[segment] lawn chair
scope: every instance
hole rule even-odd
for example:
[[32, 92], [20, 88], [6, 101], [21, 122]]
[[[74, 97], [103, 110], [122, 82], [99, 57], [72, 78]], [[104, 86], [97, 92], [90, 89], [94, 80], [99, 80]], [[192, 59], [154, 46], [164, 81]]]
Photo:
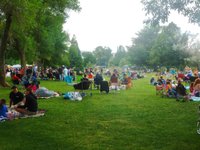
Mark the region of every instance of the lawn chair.
[[91, 93], [92, 87], [92, 82], [90, 81], [85, 81], [87, 80], [83, 81], [80, 81], [82, 82], [73, 85], [75, 90], [79, 90], [82, 96], [82, 97], [86, 95], [86, 91], [89, 91], [90, 89], [90, 93], [89, 93], [91, 97], [92, 95], [92, 91]]
[[101, 94], [104, 90], [108, 95], [109, 91], [109, 88], [108, 81], [101, 81], [100, 84], [100, 92]]

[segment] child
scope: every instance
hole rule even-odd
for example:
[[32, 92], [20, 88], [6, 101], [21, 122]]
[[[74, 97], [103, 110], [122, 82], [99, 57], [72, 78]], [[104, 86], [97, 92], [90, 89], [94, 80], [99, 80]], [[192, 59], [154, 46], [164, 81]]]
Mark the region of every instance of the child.
[[8, 110], [6, 104], [6, 100], [5, 99], [1, 99], [0, 102], [0, 118], [4, 118], [3, 117], [7, 118], [7, 114], [6, 114]]
[[166, 92], [169, 97], [172, 97], [170, 96], [174, 97], [173, 96], [176, 97], [176, 90], [172, 87], [171, 80], [167, 80], [166, 85]]

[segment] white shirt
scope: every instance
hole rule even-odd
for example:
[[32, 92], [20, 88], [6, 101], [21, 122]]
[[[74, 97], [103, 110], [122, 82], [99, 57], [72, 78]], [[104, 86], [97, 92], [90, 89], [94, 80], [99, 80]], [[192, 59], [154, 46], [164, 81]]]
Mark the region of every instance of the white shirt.
[[65, 67], [63, 71], [64, 75], [64, 76], [68, 76], [68, 69], [66, 68]]

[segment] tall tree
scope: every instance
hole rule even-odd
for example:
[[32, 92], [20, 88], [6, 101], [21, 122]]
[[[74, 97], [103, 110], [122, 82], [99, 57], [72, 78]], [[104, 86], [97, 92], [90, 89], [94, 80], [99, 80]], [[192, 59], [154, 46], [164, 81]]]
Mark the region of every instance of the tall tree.
[[185, 65], [185, 58], [188, 57], [188, 52], [187, 54], [188, 48], [188, 34], [186, 33], [182, 34], [180, 28], [176, 25], [173, 23], [171, 23], [167, 26], [162, 27], [162, 29], [155, 41], [150, 52], [150, 63], [155, 66], [160, 65], [158, 66], [162, 65], [170, 67], [176, 66], [176, 67]]
[[151, 26], [147, 26], [138, 33], [136, 38], [133, 38], [132, 42], [132, 46], [130, 47], [128, 47], [128, 57], [132, 65], [149, 65], [150, 58], [149, 60], [149, 58], [150, 52], [155, 41], [159, 33], [160, 29], [160, 27], [158, 26], [155, 27]]
[[96, 62], [96, 59], [93, 53], [91, 52], [82, 52], [83, 62], [84, 67], [92, 67], [88, 65], [92, 65], [93, 63], [93, 66]]
[[149, 25], [144, 28], [140, 33], [139, 31], [138, 37], [133, 40], [133, 44], [132, 46], [128, 48], [128, 55], [130, 58], [131, 64], [134, 65], [141, 66], [141, 65], [154, 67], [159, 65], [166, 66], [170, 67], [175, 66], [177, 67], [181, 65], [184, 65], [185, 61], [186, 58], [189, 57], [188, 50], [188, 41], [189, 35], [186, 33], [182, 33], [180, 29], [176, 24], [172, 23], [171, 23], [167, 26], [151, 26]]
[[[3, 29], [3, 33], [1, 37], [0, 54], [0, 84], [3, 86], [8, 86], [8, 85], [5, 81], [5, 67], [4, 69], [5, 63], [5, 53], [7, 49], [7, 45], [10, 31], [12, 27], [12, 26], [10, 25], [19, 23], [20, 26], [21, 21], [25, 23], [27, 23], [28, 22], [26, 18], [30, 17], [30, 21], [32, 17], [33, 19], [34, 17], [35, 12], [37, 8], [36, 6], [40, 3], [38, 1], [34, 1], [18, 0], [5, 0], [0, 2], [0, 7], [1, 19], [1, 23], [2, 21], [4, 25]], [[24, 9], [25, 8], [27, 9]]]
[[[5, 79], [5, 71], [4, 67], [5, 61], [5, 54], [7, 50], [9, 35], [12, 35], [15, 47], [20, 55], [21, 60], [24, 66], [26, 61], [25, 56], [26, 53], [31, 54], [27, 50], [31, 48], [31, 53], [36, 57], [40, 57], [45, 56], [46, 60], [51, 61], [53, 57], [55, 51], [59, 51], [55, 48], [62, 47], [62, 53], [60, 53], [66, 60], [66, 56], [63, 56], [63, 51], [65, 50], [63, 38], [62, 25], [65, 21], [68, 15], [66, 10], [80, 10], [80, 8], [78, 0], [56, 0], [58, 1], [50, 0], [40, 0], [36, 1], [18, 0], [5, 0], [0, 2], [0, 14], [1, 14], [0, 18], [1, 28], [3, 33], [1, 37], [0, 48], [0, 85], [7, 86]], [[59, 44], [58, 39], [62, 39], [62, 44]], [[31, 38], [30, 34], [31, 35], [35, 38]], [[55, 32], [57, 33], [55, 37]], [[47, 55], [50, 53], [52, 55]]]
[[99, 46], [97, 47], [96, 47], [94, 51], [93, 50], [94, 55], [96, 58], [96, 65], [101, 66], [108, 66], [109, 59], [111, 58], [112, 54], [111, 52], [113, 51], [108, 47], [105, 47]]
[[74, 35], [71, 41], [71, 46], [69, 48], [69, 55], [70, 67], [74, 67], [79, 70], [82, 70], [83, 68], [81, 53], [79, 48], [78, 43], [75, 36]]
[[197, 67], [199, 70], [200, 68], [200, 64], [199, 66], [200, 62], [200, 58], [199, 60], [200, 56], [200, 50], [199, 52], [200, 48], [200, 41], [198, 39], [197, 35], [190, 35], [193, 37], [191, 37], [189, 42], [188, 43], [189, 47], [188, 50], [189, 48], [188, 54], [189, 52], [189, 57], [186, 58], [186, 63], [189, 65]]
[[[80, 10], [80, 8], [78, 0], [56, 0], [58, 1], [51, 0], [47, 0], [49, 1], [44, 1], [44, 7], [38, 10], [37, 17], [37, 25], [34, 31], [34, 34], [35, 40], [37, 44], [36, 53], [38, 60], [39, 64], [48, 65], [58, 65], [64, 63], [65, 65], [69, 63], [68, 59], [67, 58], [66, 49], [67, 51], [66, 42], [70, 40], [69, 39], [68, 35], [64, 32], [62, 28], [63, 24], [68, 16], [67, 12], [69, 12], [66, 10]], [[52, 64], [56, 62], [58, 64]]]
[[117, 52], [114, 54], [111, 64], [115, 66], [119, 66], [120, 62], [122, 59], [127, 57], [125, 48], [123, 46], [119, 46], [117, 49]]

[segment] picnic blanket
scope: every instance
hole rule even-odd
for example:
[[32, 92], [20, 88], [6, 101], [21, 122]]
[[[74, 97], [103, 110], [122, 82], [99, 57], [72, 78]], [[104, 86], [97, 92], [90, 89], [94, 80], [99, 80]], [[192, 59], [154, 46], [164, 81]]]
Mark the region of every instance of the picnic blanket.
[[0, 116], [0, 122], [3, 122], [7, 120], [7, 118], [3, 116]]
[[34, 115], [23, 115], [15, 116], [14, 120], [15, 119], [19, 119], [26, 118], [31, 118], [40, 117], [45, 115], [45, 111], [36, 111], [38, 112]]
[[190, 98], [192, 101], [196, 101], [199, 102], [200, 101], [200, 97], [191, 96]]
[[47, 99], [55, 97], [60, 97], [60, 95], [54, 95], [54, 96], [42, 97], [36, 97], [39, 99]]
[[45, 115], [45, 110], [38, 110], [36, 114], [34, 115], [26, 115], [20, 114], [20, 113], [13, 110], [11, 110], [7, 113], [7, 117], [2, 117], [1, 115], [0, 120], [0, 122], [3, 122], [7, 120], [13, 120], [17, 119], [30, 118], [40, 117]]

